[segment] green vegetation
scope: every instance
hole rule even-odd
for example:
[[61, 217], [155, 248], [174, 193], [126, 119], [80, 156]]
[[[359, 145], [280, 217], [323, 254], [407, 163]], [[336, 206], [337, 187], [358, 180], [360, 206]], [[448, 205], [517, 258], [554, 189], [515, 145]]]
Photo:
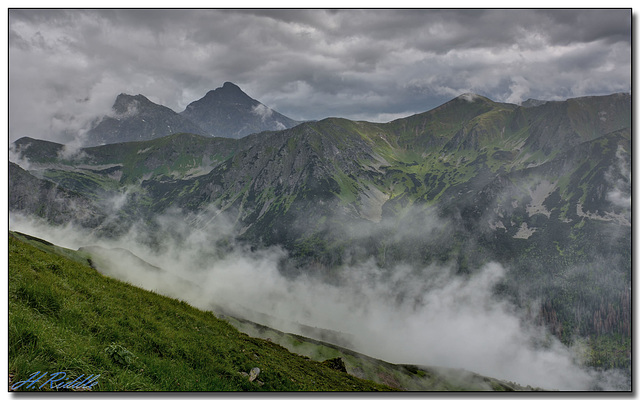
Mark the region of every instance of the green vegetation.
[[[355, 391], [389, 390], [386, 386], [363, 380], [290, 352], [278, 345], [265, 340], [250, 337], [208, 312], [201, 311], [181, 301], [161, 296], [101, 275], [89, 266], [78, 252], [74, 260], [59, 255], [72, 252], [28, 239], [21, 235], [10, 233], [9, 244], [9, 370], [14, 382], [24, 381], [37, 371], [53, 373], [63, 371], [71, 379], [92, 374], [100, 375], [93, 391], [250, 391], [257, 390], [280, 391]], [[256, 381], [250, 382], [241, 372], [248, 373], [254, 366], [262, 370]]]
[[357, 196], [360, 191], [357, 183], [343, 172], [336, 168], [336, 174], [334, 175], [334, 179], [338, 184], [340, 188], [339, 192], [335, 193], [341, 201], [345, 204], [350, 204], [356, 202]]
[[615, 368], [631, 370], [631, 338], [627, 336], [623, 336], [618, 334], [607, 334], [592, 338], [589, 342], [589, 351], [587, 364], [597, 368], [608, 369], [613, 369]]

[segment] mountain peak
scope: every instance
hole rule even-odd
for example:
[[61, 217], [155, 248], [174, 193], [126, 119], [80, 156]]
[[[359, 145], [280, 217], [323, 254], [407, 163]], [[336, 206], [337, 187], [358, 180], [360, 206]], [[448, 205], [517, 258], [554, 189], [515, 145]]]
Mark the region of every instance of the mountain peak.
[[120, 93], [117, 97], [116, 99], [116, 103], [121, 102], [137, 100], [141, 100], [150, 101], [148, 98], [141, 94], [133, 95], [128, 94], [124, 93]]
[[269, 130], [279, 130], [295, 126], [298, 122], [274, 111], [248, 95], [239, 87], [231, 82], [224, 82], [223, 86], [208, 92], [204, 97], [189, 104], [181, 114], [195, 123], [205, 132], [212, 136], [238, 138], [253, 133]]
[[233, 103], [250, 105], [253, 106], [259, 103], [242, 91], [240, 87], [230, 82], [225, 82], [222, 87], [217, 88], [206, 93], [206, 95], [201, 99], [191, 104], [186, 108], [197, 102], [201, 102], [205, 104], [209, 104], [211, 106], [218, 105], [225, 103], [233, 104]]
[[227, 89], [235, 89], [240, 90], [240, 87], [231, 82], [224, 82], [222, 88]]
[[140, 94], [134, 96], [129, 94], [121, 93], [117, 97], [112, 107], [114, 111], [118, 114], [124, 114], [131, 113], [133, 109], [137, 109], [140, 104], [148, 105], [153, 103], [144, 96]]
[[470, 92], [468, 92], [462, 94], [455, 99], [458, 100], [464, 100], [471, 103], [471, 102], [480, 101], [490, 101], [487, 98], [478, 94]]

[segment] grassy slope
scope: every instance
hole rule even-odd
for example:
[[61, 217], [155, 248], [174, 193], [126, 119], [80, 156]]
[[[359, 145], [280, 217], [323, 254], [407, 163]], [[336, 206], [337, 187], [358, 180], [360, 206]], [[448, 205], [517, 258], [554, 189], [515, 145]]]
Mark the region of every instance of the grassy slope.
[[[242, 334], [228, 323], [217, 318], [210, 312], [204, 312], [179, 301], [158, 295], [101, 275], [91, 268], [76, 253], [75, 260], [62, 256], [66, 252], [43, 243], [24, 241], [12, 233], [9, 239], [9, 370], [15, 382], [24, 380], [37, 371], [53, 373], [63, 370], [71, 379], [81, 375], [100, 374], [95, 390], [192, 391], [235, 391], [250, 390], [295, 391], [356, 391], [389, 390], [386, 386], [359, 379], [288, 351], [279, 345]], [[134, 357], [119, 363], [104, 350], [115, 344], [131, 352]], [[255, 367], [262, 369], [258, 379], [264, 385], [250, 381], [240, 373]]]

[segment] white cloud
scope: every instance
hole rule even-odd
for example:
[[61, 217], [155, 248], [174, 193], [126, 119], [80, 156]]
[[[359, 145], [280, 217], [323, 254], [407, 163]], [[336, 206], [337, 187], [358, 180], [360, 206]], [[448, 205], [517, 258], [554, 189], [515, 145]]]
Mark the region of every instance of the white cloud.
[[519, 104], [523, 101], [528, 99], [528, 94], [530, 90], [529, 83], [525, 77], [519, 76], [511, 78], [512, 83], [509, 85], [510, 95], [506, 98], [506, 102], [510, 103]]
[[465, 93], [461, 95], [460, 94], [460, 98], [466, 101], [471, 103], [478, 99], [478, 95], [477, 95], [473, 93]]
[[[21, 151], [17, 150], [15, 144], [11, 143], [9, 147], [9, 161], [14, 163], [18, 165], [25, 170], [31, 170], [31, 164], [28, 159], [22, 155]], [[31, 145], [30, 143], [20, 150], [25, 150]]]
[[252, 108], [251, 112], [261, 118], [263, 122], [267, 120], [266, 119], [270, 118], [273, 113], [271, 109], [267, 107], [262, 104], [258, 104]]
[[606, 198], [614, 205], [622, 208], [629, 214], [631, 210], [631, 179], [630, 162], [627, 154], [623, 147], [619, 146], [616, 152], [616, 157], [617, 163], [607, 171], [606, 177], [613, 187], [613, 189], [608, 192]]

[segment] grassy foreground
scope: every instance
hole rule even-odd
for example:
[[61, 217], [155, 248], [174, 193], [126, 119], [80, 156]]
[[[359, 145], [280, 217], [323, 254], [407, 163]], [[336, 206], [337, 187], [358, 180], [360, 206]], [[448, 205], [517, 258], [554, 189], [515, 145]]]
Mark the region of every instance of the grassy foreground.
[[[82, 254], [9, 232], [9, 374], [13, 383], [25, 380], [38, 371], [49, 373], [29, 389], [22, 387], [17, 390], [52, 390], [49, 384], [39, 389], [55, 372], [66, 372], [66, 378], [58, 383], [69, 382], [81, 376], [99, 375], [92, 391], [365, 391], [390, 390], [388, 386], [357, 378], [306, 357], [297, 355], [270, 341], [250, 337], [209, 312], [202, 311], [183, 302], [150, 292], [102, 275], [90, 267], [87, 259]], [[247, 374], [255, 367], [261, 369], [258, 378], [250, 382]]]

